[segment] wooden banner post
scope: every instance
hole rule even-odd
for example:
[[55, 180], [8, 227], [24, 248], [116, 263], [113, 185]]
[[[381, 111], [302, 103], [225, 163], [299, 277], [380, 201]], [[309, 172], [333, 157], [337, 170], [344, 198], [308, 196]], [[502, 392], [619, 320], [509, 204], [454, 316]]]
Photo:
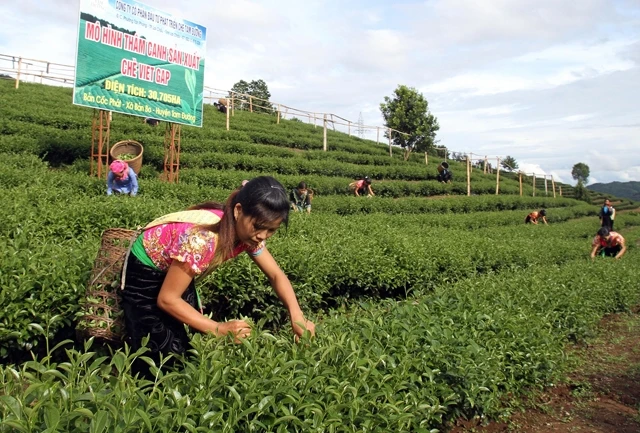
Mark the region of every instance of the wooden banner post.
[[327, 116], [325, 112], [323, 122], [323, 149], [326, 153], [327, 149]]
[[181, 138], [181, 125], [174, 123], [167, 123], [165, 132], [164, 147], [165, 154], [164, 157], [164, 180], [170, 183], [177, 183], [179, 176], [179, 166]]
[[499, 186], [500, 168], [500, 158], [497, 158], [497, 168], [496, 187], [496, 193], [494, 194], [498, 195], [499, 193]]
[[106, 110], [98, 109], [94, 109], [92, 123], [92, 141], [90, 165], [90, 176], [96, 175], [100, 179], [103, 175], [103, 166], [105, 179], [108, 172], [109, 157], [110, 125], [111, 118]]

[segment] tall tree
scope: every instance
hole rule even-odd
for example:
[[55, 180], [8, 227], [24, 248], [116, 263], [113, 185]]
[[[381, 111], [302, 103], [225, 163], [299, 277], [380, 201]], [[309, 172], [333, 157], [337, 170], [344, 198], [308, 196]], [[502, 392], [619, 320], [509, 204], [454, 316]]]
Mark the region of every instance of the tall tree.
[[392, 98], [385, 96], [384, 102], [380, 104], [380, 109], [387, 127], [406, 133], [408, 136], [392, 132], [392, 142], [404, 149], [404, 159], [407, 160], [413, 150], [420, 151], [427, 151], [434, 146], [436, 133], [440, 128], [436, 117], [429, 112], [428, 103], [425, 97], [415, 89], [404, 85], [399, 85], [395, 90]]
[[516, 159], [511, 156], [507, 156], [502, 160], [501, 161], [501, 166], [507, 171], [511, 172], [518, 169], [519, 166], [516, 160]]
[[577, 163], [573, 166], [571, 174], [574, 180], [583, 185], [587, 183], [588, 178], [590, 174], [590, 170], [589, 166], [583, 163]]
[[589, 166], [583, 163], [576, 163], [573, 167], [571, 172], [573, 179], [577, 181], [576, 187], [574, 189], [574, 198], [588, 202], [590, 202], [589, 194], [585, 186], [585, 182], [586, 183], [590, 174]]
[[250, 105], [248, 95], [258, 99], [252, 100], [252, 110], [258, 112], [272, 112], [273, 108], [272, 103], [268, 102], [271, 96], [265, 81], [261, 79], [249, 81], [241, 80], [234, 84], [231, 90], [229, 97], [232, 97], [231, 92], [248, 96], [237, 96], [241, 99], [235, 99], [236, 103], [236, 108], [241, 109], [248, 110]]

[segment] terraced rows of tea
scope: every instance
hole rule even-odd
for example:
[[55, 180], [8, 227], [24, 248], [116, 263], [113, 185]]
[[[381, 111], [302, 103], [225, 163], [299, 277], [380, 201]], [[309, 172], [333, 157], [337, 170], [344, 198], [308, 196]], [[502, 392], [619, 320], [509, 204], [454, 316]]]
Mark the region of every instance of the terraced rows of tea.
[[[495, 196], [495, 175], [472, 172], [473, 196], [467, 198], [462, 165], [452, 163], [456, 181], [446, 185], [435, 181], [437, 161], [432, 155], [427, 167], [422, 154], [404, 162], [399, 154], [390, 157], [385, 146], [330, 131], [328, 152], [322, 152], [322, 129], [297, 122], [237, 111], [227, 133], [223, 115], [206, 106], [203, 128], [183, 128], [180, 184], [161, 181], [163, 130], [143, 124], [140, 119], [114, 114], [111, 142], [133, 138], [146, 146], [138, 198], [105, 196], [105, 181], [88, 177], [91, 111], [70, 105], [70, 90], [25, 83], [17, 91], [0, 79], [0, 124], [0, 248], [3, 252], [0, 281], [0, 432], [166, 431], [443, 432], [458, 417], [499, 417], [509, 414], [509, 400], [556, 381], [567, 367], [566, 343], [590, 339], [601, 317], [639, 304], [637, 279], [640, 214], [632, 211], [619, 212], [614, 224], [631, 245], [623, 260], [589, 260], [590, 241], [598, 227], [597, 206], [567, 198], [545, 196], [543, 185], [533, 198], [530, 184], [521, 198], [516, 179], [501, 179], [500, 195]], [[74, 341], [76, 318], [103, 230], [113, 227], [134, 228], [160, 215], [206, 200], [223, 200], [243, 179], [270, 173], [290, 189], [303, 179], [316, 191], [311, 215], [292, 214], [288, 225], [267, 242], [270, 250], [290, 279], [306, 314], [317, 323], [317, 338], [294, 343], [283, 308], [260, 270], [245, 256], [226, 264], [199, 284], [208, 314], [219, 320], [246, 317], [255, 321], [255, 333], [241, 344], [194, 334], [192, 351], [172, 368], [151, 367], [154, 380], [131, 375], [133, 358], [154, 362], [143, 354], [103, 346], [95, 341]], [[346, 184], [363, 175], [371, 176], [376, 198], [350, 197]], [[525, 214], [544, 207], [548, 210], [549, 225], [524, 225]], [[618, 210], [638, 208], [635, 203], [618, 201]]]

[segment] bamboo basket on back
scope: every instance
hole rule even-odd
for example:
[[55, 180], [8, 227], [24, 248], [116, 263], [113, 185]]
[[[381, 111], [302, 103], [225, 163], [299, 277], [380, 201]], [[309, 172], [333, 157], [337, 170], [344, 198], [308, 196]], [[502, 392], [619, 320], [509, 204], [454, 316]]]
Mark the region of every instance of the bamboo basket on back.
[[86, 337], [94, 337], [113, 342], [120, 342], [124, 334], [124, 322], [123, 313], [120, 307], [119, 289], [124, 261], [130, 246], [138, 232], [131, 230], [119, 228], [111, 228], [104, 231], [102, 235], [101, 245], [96, 257], [86, 291], [85, 299], [81, 304], [78, 323], [76, 328], [79, 335]]

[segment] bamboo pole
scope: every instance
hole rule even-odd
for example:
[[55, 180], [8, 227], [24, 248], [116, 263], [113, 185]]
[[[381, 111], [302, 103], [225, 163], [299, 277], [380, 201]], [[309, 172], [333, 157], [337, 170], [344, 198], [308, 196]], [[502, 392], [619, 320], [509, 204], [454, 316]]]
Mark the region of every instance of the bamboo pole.
[[348, 135], [351, 136], [351, 123], [352, 122], [348, 121]]
[[444, 161], [447, 162], [447, 158], [448, 152], [446, 146], [444, 148]]
[[231, 112], [232, 110], [231, 116], [234, 116], [235, 112], [235, 106], [233, 93], [231, 93], [231, 103], [230, 101], [231, 108]]
[[425, 164], [428, 165], [428, 154], [425, 150]]
[[281, 123], [280, 122], [280, 104], [278, 104], [277, 115], [277, 124]]
[[380, 137], [380, 127], [377, 127], [377, 140], [376, 140], [378, 144], [380, 143], [379, 139]]
[[536, 183], [536, 177], [534, 172], [533, 175], [533, 192], [532, 196], [535, 197]]
[[551, 176], [552, 187], [553, 193], [553, 198], [556, 198], [556, 191], [554, 179], [552, 174]]
[[250, 110], [250, 112], [253, 112], [252, 97], [253, 96], [249, 96]]
[[486, 174], [487, 174], [487, 168], [488, 160], [486, 155], [485, 154], [484, 162], [483, 173]]
[[17, 75], [16, 76], [15, 89], [18, 89], [19, 87], [19, 82], [20, 78], [22, 61], [22, 57], [20, 57], [18, 63]]
[[467, 196], [470, 196], [471, 194], [471, 188], [470, 181], [471, 171], [470, 158], [468, 154], [467, 157], [466, 163], [467, 179]]
[[496, 195], [500, 194], [499, 193], [499, 187], [500, 169], [500, 158], [497, 158], [497, 168], [496, 187]]
[[326, 153], [327, 149], [327, 117], [325, 113], [323, 123], [324, 124], [323, 129], [323, 149]]
[[522, 172], [519, 172], [519, 195], [522, 196], [523, 194], [522, 176]]
[[230, 108], [228, 107], [224, 107], [227, 109], [225, 110], [226, 116], [226, 130], [229, 131], [230, 129]]
[[559, 186], [559, 194], [561, 198], [562, 196], [562, 188], [563, 187]]
[[549, 195], [548, 194], [548, 188], [547, 177], [546, 173], [544, 178], [545, 192], [545, 196]]
[[389, 153], [390, 157], [392, 157], [392, 153], [391, 136], [391, 130], [389, 127], [388, 133], [389, 149]]

